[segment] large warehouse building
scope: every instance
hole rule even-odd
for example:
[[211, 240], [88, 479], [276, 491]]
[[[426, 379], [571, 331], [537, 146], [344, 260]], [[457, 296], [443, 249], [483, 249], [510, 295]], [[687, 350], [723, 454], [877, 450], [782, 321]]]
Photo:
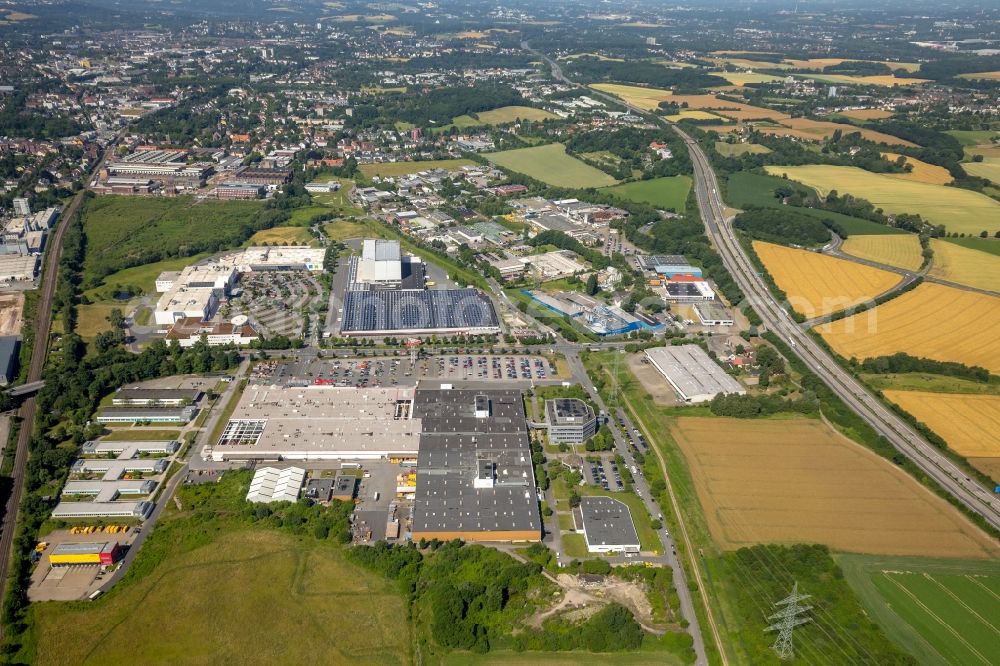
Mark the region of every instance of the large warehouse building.
[[492, 334], [500, 332], [500, 324], [492, 303], [488, 297], [476, 289], [461, 289], [418, 291], [403, 290], [349, 291], [345, 294], [341, 331], [343, 336], [379, 336], [405, 334], [413, 335]]
[[213, 460], [220, 462], [230, 460], [357, 460], [415, 456], [419, 445], [420, 422], [412, 414], [413, 388], [367, 388], [322, 386], [294, 387], [251, 385], [246, 388], [222, 434], [210, 451]]
[[689, 403], [699, 403], [709, 401], [718, 394], [727, 393], [745, 394], [746, 390], [737, 380], [729, 375], [698, 345], [681, 345], [646, 349], [645, 353], [650, 362], [660, 372], [682, 400]]
[[122, 551], [120, 544], [114, 540], [106, 542], [68, 542], [57, 544], [49, 555], [49, 561], [52, 566], [85, 565], [99, 565], [108, 566], [112, 565], [120, 559]]
[[610, 497], [593, 496], [581, 498], [580, 506], [583, 532], [589, 553], [639, 553], [640, 543], [628, 506], [622, 502]]
[[541, 527], [530, 448], [520, 390], [422, 390], [417, 391], [413, 412], [423, 425], [417, 466], [418, 472], [412, 524], [412, 538], [463, 539], [467, 541], [540, 541]]

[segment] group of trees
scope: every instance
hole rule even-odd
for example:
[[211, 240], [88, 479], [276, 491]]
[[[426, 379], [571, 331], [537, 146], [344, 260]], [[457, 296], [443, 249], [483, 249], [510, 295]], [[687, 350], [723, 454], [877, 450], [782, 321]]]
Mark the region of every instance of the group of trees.
[[648, 61], [623, 61], [600, 59], [588, 56], [577, 58], [565, 66], [568, 76], [576, 80], [589, 82], [604, 81], [617, 81], [643, 84], [660, 88], [677, 88], [678, 92], [695, 91], [704, 88], [729, 85], [726, 80], [695, 68], [683, 68], [673, 69]]
[[[690, 174], [692, 169], [689, 155], [678, 135], [673, 132], [626, 127], [613, 131], [600, 130], [573, 134], [565, 143], [567, 152], [579, 157], [581, 154], [605, 151], [617, 156], [622, 162], [621, 173], [611, 174], [624, 179], [632, 179], [631, 169], [644, 169], [650, 155], [649, 146], [652, 142], [666, 143], [670, 146], [673, 157], [669, 159], [657, 159], [652, 161], [645, 174], [650, 177], [672, 176], [682, 174]], [[608, 171], [607, 165], [599, 164], [598, 167]]]
[[347, 119], [350, 126], [357, 127], [373, 124], [390, 124], [401, 121], [420, 127], [444, 126], [451, 123], [455, 117], [506, 106], [526, 104], [524, 98], [508, 85], [491, 83], [480, 83], [470, 87], [465, 86], [445, 87], [379, 98], [370, 102], [355, 105], [353, 115]]
[[719, 394], [710, 401], [710, 408], [713, 415], [740, 418], [756, 418], [784, 412], [795, 412], [805, 414], [815, 413], [819, 407], [814, 395], [806, 391], [803, 396], [795, 399], [785, 398], [778, 395], [765, 394], [761, 395]]
[[822, 220], [791, 209], [783, 208], [749, 208], [737, 215], [734, 221], [735, 227], [749, 234], [752, 238], [787, 245], [796, 245], [809, 247], [827, 243], [831, 238], [831, 228], [843, 237], [847, 235], [840, 226], [831, 220]]
[[885, 374], [894, 373], [927, 373], [960, 378], [978, 382], [986, 383], [990, 381], [990, 373], [988, 369], [978, 366], [970, 366], [957, 362], [941, 361], [925, 358], [912, 356], [904, 352], [900, 352], [892, 355], [867, 358], [860, 362], [855, 358], [850, 359], [851, 366], [867, 373]]
[[65, 116], [53, 114], [49, 112], [33, 112], [26, 109], [26, 94], [22, 91], [16, 91], [6, 96], [0, 108], [0, 136], [21, 137], [37, 139], [54, 139], [78, 134], [83, 131], [83, 127], [75, 119]]

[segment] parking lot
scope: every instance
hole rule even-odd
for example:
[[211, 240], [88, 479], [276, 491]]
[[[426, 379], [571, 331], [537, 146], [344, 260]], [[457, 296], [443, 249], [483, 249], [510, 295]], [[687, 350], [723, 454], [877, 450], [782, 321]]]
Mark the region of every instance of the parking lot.
[[305, 272], [274, 272], [246, 273], [240, 279], [240, 295], [229, 302], [223, 309], [223, 318], [242, 313], [247, 316], [261, 335], [274, 335], [301, 336], [305, 320], [303, 310], [311, 317], [315, 317], [315, 309], [319, 304], [324, 314], [326, 307], [324, 289], [315, 276]]
[[[111, 574], [110, 570], [115, 567], [105, 567], [95, 564], [80, 564], [52, 567], [49, 561], [49, 555], [58, 544], [65, 543], [102, 543], [115, 540], [127, 548], [134, 541], [137, 534], [137, 528], [130, 528], [128, 532], [118, 533], [95, 532], [88, 534], [72, 534], [68, 528], [54, 530], [43, 538], [48, 545], [40, 555], [38, 563], [32, 574], [28, 595], [31, 601], [61, 600], [61, 601], [85, 599], [102, 585]], [[89, 525], [116, 521], [82, 521], [75, 521], [81, 525]]]
[[624, 486], [619, 469], [613, 458], [607, 457], [602, 457], [600, 462], [585, 462], [584, 469], [584, 477], [587, 483], [604, 489], [608, 491], [624, 491]]
[[380, 387], [400, 385], [411, 385], [420, 380], [461, 381], [501, 381], [534, 382], [554, 379], [555, 369], [545, 358], [534, 356], [451, 355], [447, 356], [419, 358], [413, 363], [409, 357], [391, 357], [356, 359], [314, 359], [291, 362], [273, 361], [256, 365], [252, 378], [256, 382], [292, 386], [318, 385], [368, 387]]

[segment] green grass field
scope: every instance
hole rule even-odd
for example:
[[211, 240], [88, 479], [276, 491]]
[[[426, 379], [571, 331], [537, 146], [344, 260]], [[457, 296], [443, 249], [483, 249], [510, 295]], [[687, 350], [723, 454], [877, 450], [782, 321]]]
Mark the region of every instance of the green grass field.
[[967, 237], [965, 238], [943, 238], [942, 240], [959, 245], [963, 247], [989, 253], [1000, 257], [1000, 239], [992, 238], [984, 239], [976, 237]]
[[609, 175], [565, 153], [565, 147], [561, 144], [556, 143], [489, 154], [484, 155], [490, 162], [507, 169], [521, 173], [553, 186], [581, 189], [592, 187], [596, 188], [614, 185], [617, 181]]
[[900, 373], [898, 374], [863, 374], [862, 377], [867, 385], [880, 390], [896, 390], [947, 393], [988, 394], [1000, 395], [1000, 378], [992, 377], [990, 383], [984, 383], [952, 377], [927, 373]]
[[359, 169], [365, 177], [369, 179], [376, 175], [382, 177], [393, 177], [438, 168], [453, 170], [466, 166], [476, 166], [475, 162], [465, 159], [451, 159], [447, 160], [430, 160], [367, 164], [361, 165]]
[[[783, 207], [782, 202], [773, 195], [778, 187], [796, 187], [804, 189], [801, 185], [783, 179], [779, 177], [746, 172], [736, 172], [730, 176], [727, 182], [726, 202], [735, 207], [742, 208], [751, 206], [770, 207]], [[902, 230], [834, 212], [802, 207], [796, 207], [794, 211], [820, 219], [830, 219], [837, 223], [850, 235], [861, 235], [907, 233]]]
[[176, 430], [160, 429], [140, 429], [128, 427], [110, 428], [110, 433], [103, 438], [109, 441], [157, 441], [178, 440], [180, 436], [180, 431]]
[[369, 228], [365, 224], [343, 220], [337, 220], [323, 226], [324, 233], [332, 240], [342, 241], [346, 239], [355, 238], [361, 238], [372, 233]]
[[746, 154], [766, 154], [772, 151], [765, 146], [751, 143], [737, 143], [733, 144], [723, 141], [717, 141], [715, 144], [716, 151], [721, 155], [728, 157], [740, 156]]
[[965, 171], [971, 175], [980, 177], [992, 181], [993, 183], [1000, 184], [1000, 158], [994, 157], [989, 157], [980, 162], [966, 162], [961, 165]]
[[273, 244], [284, 245], [284, 244], [317, 246], [318, 242], [310, 232], [308, 228], [300, 226], [286, 226], [262, 230], [254, 234], [249, 241], [249, 245]]
[[404, 600], [390, 581], [346, 562], [337, 544], [260, 527], [249, 528], [236, 519], [191, 510], [197, 505], [199, 489], [180, 488], [181, 512], [171, 502], [124, 580], [97, 602], [47, 603], [33, 606], [33, 655], [24, 661], [39, 664], [299, 663], [333, 663], [411, 664], [411, 631]]
[[323, 205], [313, 205], [299, 208], [292, 210], [290, 219], [286, 223], [287, 226], [308, 226], [311, 220], [316, 216], [330, 213], [330, 207]]
[[993, 137], [997, 136], [1000, 132], [988, 130], [947, 130], [946, 133], [956, 138], [964, 146], [968, 147], [990, 142]]
[[971, 664], [1000, 664], [1000, 613], [1000, 563], [955, 561], [911, 558], [883, 558], [847, 555], [838, 557], [847, 580], [856, 591], [866, 609], [898, 645], [905, 646], [922, 664], [965, 666]]
[[185, 267], [210, 255], [202, 253], [188, 257], [179, 257], [133, 267], [121, 270], [105, 277], [103, 281], [103, 286], [88, 290], [84, 293], [91, 301], [113, 301], [114, 293], [128, 287], [138, 288], [144, 294], [152, 294], [155, 290], [156, 279], [163, 271], [179, 271]]
[[849, 193], [868, 200], [888, 213], [909, 213], [918, 214], [931, 223], [944, 225], [948, 231], [978, 234], [982, 229], [992, 234], [1000, 229], [1000, 202], [980, 193], [953, 187], [906, 180], [853, 167], [822, 165], [767, 167], [768, 172], [777, 175], [786, 174], [790, 178], [813, 188], [823, 196], [834, 189], [840, 193]]
[[497, 125], [511, 123], [515, 122], [519, 120], [526, 121], [539, 121], [557, 117], [548, 111], [531, 107], [521, 106], [508, 106], [477, 113], [476, 115], [480, 122], [491, 125]]
[[602, 190], [630, 200], [649, 204], [660, 209], [672, 210], [682, 214], [686, 208], [686, 202], [692, 183], [690, 176], [682, 176], [664, 177], [621, 184]]
[[252, 234], [254, 214], [261, 209], [262, 203], [243, 201], [193, 201], [190, 197], [160, 198], [101, 196], [86, 201], [83, 210], [83, 223], [87, 241], [83, 269], [85, 285], [93, 287], [104, 277], [128, 267], [153, 263], [163, 259], [194, 254], [209, 245], [237, 246]]

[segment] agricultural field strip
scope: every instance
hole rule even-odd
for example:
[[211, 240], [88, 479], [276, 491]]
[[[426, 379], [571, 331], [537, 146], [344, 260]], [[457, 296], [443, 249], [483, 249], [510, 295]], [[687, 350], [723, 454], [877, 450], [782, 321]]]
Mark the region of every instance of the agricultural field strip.
[[815, 328], [835, 351], [846, 358], [872, 358], [904, 351], [912, 355], [985, 367], [994, 373], [1000, 373], [1000, 338], [995, 333], [1000, 327], [1000, 299], [975, 292], [970, 292], [930, 283], [925, 283], [871, 310]]
[[977, 657], [988, 666], [993, 663], [967, 641], [959, 632], [924, 603], [915, 593], [893, 577], [892, 572], [883, 573], [884, 578], [898, 589], [929, 617], [947, 631], [973, 654]]
[[944, 439], [953, 450], [965, 457], [1000, 457], [1000, 396], [988, 395], [950, 394], [925, 392], [884, 390], [884, 396], [911, 414]]
[[679, 417], [672, 428], [673, 435], [689, 463], [697, 493], [714, 539], [728, 549], [756, 543], [821, 542], [839, 550], [916, 556], [931, 553], [941, 556], [982, 558], [998, 552], [994, 544], [946, 504], [880, 458], [829, 429], [824, 423], [807, 419], [747, 421], [719, 418]]
[[1000, 256], [965, 247], [958, 244], [931, 238], [931, 248], [934, 253], [929, 275], [951, 282], [993, 292], [1000, 295]]
[[834, 190], [867, 199], [887, 212], [919, 214], [932, 223], [944, 225], [949, 231], [979, 234], [983, 229], [991, 234], [1000, 229], [1000, 202], [980, 193], [953, 187], [912, 181], [866, 171], [857, 167], [820, 165], [800, 166], [768, 166], [765, 171], [776, 176], [785, 175], [814, 189], [823, 196]]
[[848, 260], [799, 249], [753, 240], [753, 247], [778, 286], [784, 291], [794, 309], [809, 319], [829, 314], [864, 302], [890, 290], [900, 282], [900, 276], [894, 273], [855, 263]]
[[849, 236], [840, 249], [845, 253], [863, 259], [906, 270], [914, 271], [920, 268], [923, 260], [921, 247], [919, 239], [916, 235], [908, 234], [864, 234]]

